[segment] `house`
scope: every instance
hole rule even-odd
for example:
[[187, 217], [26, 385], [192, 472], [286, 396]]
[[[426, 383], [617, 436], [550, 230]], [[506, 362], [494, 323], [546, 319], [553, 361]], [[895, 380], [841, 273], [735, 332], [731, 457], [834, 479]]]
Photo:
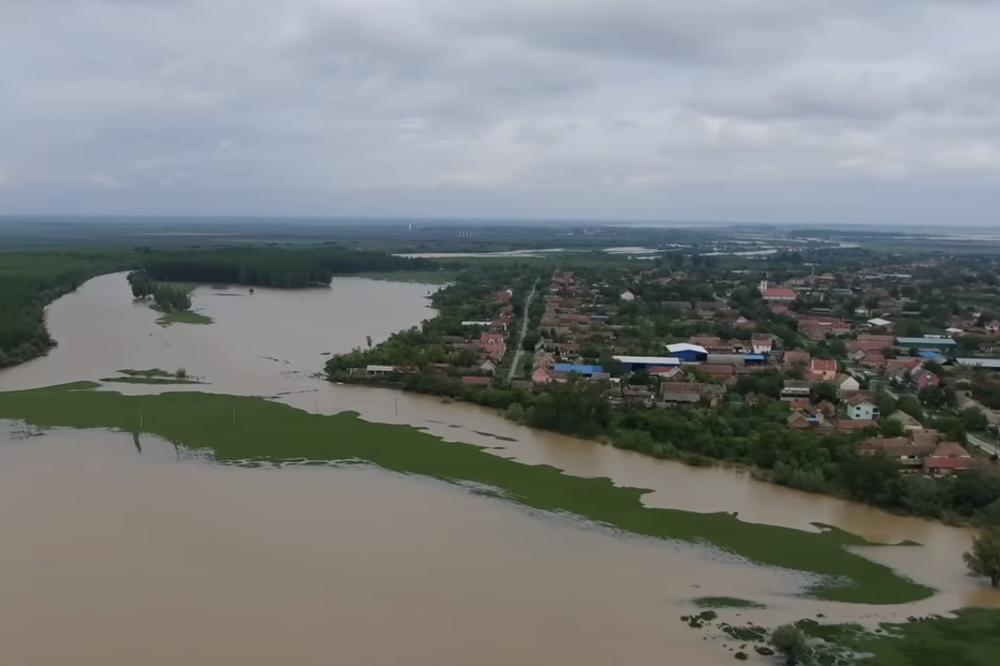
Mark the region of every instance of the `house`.
[[810, 380], [821, 382], [831, 382], [836, 379], [838, 371], [838, 365], [836, 360], [830, 359], [817, 359], [815, 358], [811, 360], [809, 367]]
[[480, 350], [488, 359], [497, 363], [501, 361], [506, 353], [507, 347], [506, 342], [502, 334], [494, 332], [486, 332], [481, 335], [480, 340]]
[[652, 406], [654, 401], [654, 396], [652, 390], [646, 386], [640, 386], [628, 385], [623, 383], [621, 387], [621, 401], [624, 406], [633, 408], [638, 407], [647, 408]]
[[725, 390], [722, 386], [693, 382], [663, 382], [660, 387], [661, 399], [667, 405], [696, 404], [700, 402], [704, 402], [711, 406], [716, 406], [725, 394]]
[[491, 378], [486, 376], [480, 376], [468, 375], [461, 378], [462, 385], [478, 387], [488, 387], [491, 383]]
[[548, 368], [542, 367], [536, 367], [533, 371], [531, 377], [532, 384], [543, 385], [551, 384], [555, 379], [554, 375]]
[[844, 374], [837, 377], [834, 382], [837, 388], [838, 396], [843, 397], [847, 396], [860, 390], [860, 383], [851, 375]]
[[856, 394], [847, 399], [847, 415], [849, 419], [856, 421], [874, 421], [879, 418], [880, 412], [879, 408], [872, 399], [863, 394]]
[[839, 432], [854, 432], [877, 427], [877, 422], [873, 420], [863, 420], [837, 419], [834, 425], [835, 429]]
[[369, 377], [380, 377], [390, 375], [396, 373], [396, 367], [388, 365], [367, 365], [365, 371], [365, 375]]
[[785, 370], [791, 369], [797, 366], [808, 367], [812, 360], [811, 356], [808, 352], [798, 349], [785, 352], [782, 358], [782, 365]]
[[890, 415], [888, 419], [899, 422], [902, 426], [905, 433], [906, 432], [923, 429], [920, 422], [912, 416], [903, 411], [897, 410]]
[[807, 406], [793, 411], [786, 420], [788, 427], [795, 429], [806, 429], [821, 426], [824, 422], [824, 416], [821, 412], [811, 407]]
[[781, 392], [781, 399], [785, 401], [791, 400], [797, 398], [808, 398], [811, 391], [811, 386], [810, 382], [802, 380], [785, 380]]
[[924, 471], [929, 474], [936, 475], [945, 475], [968, 470], [974, 466], [974, 461], [970, 453], [957, 442], [941, 442], [937, 446], [924, 461]]
[[925, 388], [938, 386], [941, 382], [940, 377], [926, 369], [920, 368], [910, 374], [910, 381], [918, 391]]
[[480, 364], [479, 369], [482, 373], [488, 375], [492, 375], [495, 373], [497, 366], [493, 361], [487, 359], [487, 360]]
[[567, 375], [572, 374], [580, 375], [590, 377], [597, 374], [601, 374], [605, 371], [601, 365], [591, 365], [560, 363], [555, 363], [552, 369], [554, 373]]
[[793, 289], [786, 287], [767, 287], [762, 290], [762, 296], [767, 302], [784, 303], [789, 303], [796, 300], [798, 296], [797, 292]]
[[901, 337], [896, 339], [896, 343], [900, 348], [907, 349], [927, 350], [936, 351], [946, 351], [950, 350], [956, 346], [956, 341], [948, 337], [942, 336], [937, 336], [925, 335], [921, 337]]
[[688, 363], [694, 363], [706, 361], [708, 352], [703, 346], [687, 343], [667, 344], [667, 349], [671, 356], [680, 359], [681, 362]]
[[751, 349], [754, 354], [768, 354], [772, 351], [774, 344], [774, 336], [767, 334], [753, 334], [751, 337]]
[[678, 366], [674, 366], [670, 367], [654, 367], [649, 369], [648, 372], [649, 376], [657, 377], [661, 380], [665, 380], [674, 378], [682, 372], [681, 368]]
[[768, 308], [772, 315], [778, 316], [782, 316], [787, 315], [790, 311], [787, 305], [780, 303], [775, 302], [769, 304]]
[[873, 318], [866, 321], [870, 327], [883, 329], [887, 329], [893, 326], [892, 322], [883, 318]]
[[626, 290], [619, 295], [619, 299], [623, 301], [630, 302], [635, 301], [636, 297], [630, 290]]
[[918, 444], [905, 437], [886, 438], [874, 437], [861, 442], [858, 446], [858, 452], [863, 455], [884, 455], [895, 460], [907, 468], [918, 468], [922, 466], [924, 457], [931, 453], [935, 449], [935, 444]]

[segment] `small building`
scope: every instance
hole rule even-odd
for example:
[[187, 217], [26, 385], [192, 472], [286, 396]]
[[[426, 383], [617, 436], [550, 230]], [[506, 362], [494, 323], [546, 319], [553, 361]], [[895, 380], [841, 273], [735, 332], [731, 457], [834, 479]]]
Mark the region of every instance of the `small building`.
[[867, 396], [862, 394], [857, 394], [847, 399], [847, 415], [849, 419], [856, 421], [874, 421], [878, 419], [880, 415], [880, 410], [873, 400]]
[[850, 375], [845, 374], [836, 378], [834, 383], [837, 387], [839, 397], [846, 397], [860, 390], [860, 384], [857, 379]]
[[912, 372], [910, 376], [910, 380], [913, 385], [918, 391], [925, 388], [938, 386], [941, 382], [940, 377], [925, 368], [921, 368]]
[[623, 383], [621, 387], [621, 401], [624, 406], [635, 408], [647, 408], [652, 406], [654, 401], [654, 395], [651, 389], [646, 386], [638, 386], [628, 385]]
[[864, 455], [884, 455], [895, 460], [905, 468], [918, 469], [923, 465], [924, 457], [930, 454], [935, 448], [935, 444], [918, 444], [905, 437], [885, 438], [875, 437], [864, 441], [858, 445], [858, 452]]
[[769, 355], [773, 348], [775, 337], [769, 334], [753, 334], [751, 337], [751, 347], [753, 354]]
[[548, 368], [542, 367], [536, 367], [533, 371], [531, 377], [532, 384], [543, 385], [551, 384], [555, 379], [553, 373]]
[[491, 378], [486, 376], [467, 375], [462, 377], [461, 380], [462, 384], [467, 386], [482, 387], [488, 387], [491, 383]]
[[809, 371], [810, 377], [813, 381], [826, 382], [832, 382], [837, 379], [838, 367], [837, 361], [832, 359], [821, 359], [815, 358], [810, 361]]
[[669, 354], [674, 357], [685, 363], [699, 363], [705, 361], [708, 354], [707, 350], [702, 346], [689, 343], [676, 343], [666, 345]]
[[767, 287], [762, 290], [762, 295], [765, 301], [776, 303], [789, 303], [795, 301], [798, 296], [797, 292], [793, 289], [786, 287], [779, 287]]
[[801, 349], [786, 351], [782, 358], [782, 365], [784, 369], [791, 369], [797, 366], [805, 368], [808, 367], [812, 360], [811, 354]]
[[396, 367], [389, 365], [376, 365], [374, 364], [366, 366], [365, 375], [369, 377], [380, 377], [394, 374], [396, 371]]
[[630, 290], [626, 290], [621, 293], [619, 297], [621, 301], [631, 302], [635, 300], [636, 296]]
[[797, 398], [809, 398], [811, 391], [811, 386], [810, 382], [802, 380], [785, 380], [781, 392], [781, 399], [785, 401], [793, 400]]
[[669, 405], [686, 404], [690, 405], [700, 403], [702, 396], [701, 390], [702, 384], [691, 382], [666, 382], [661, 385], [661, 398], [663, 402]]
[[591, 376], [604, 373], [603, 367], [599, 365], [592, 365], [561, 363], [556, 363], [553, 367], [553, 372], [557, 374], [573, 374], [591, 377]]
[[929, 474], [940, 476], [969, 470], [973, 467], [975, 462], [969, 452], [956, 442], [941, 442], [937, 446], [924, 461], [924, 471]]
[[920, 351], [928, 350], [935, 351], [947, 351], [953, 349], [957, 344], [955, 340], [951, 338], [943, 336], [932, 336], [926, 335], [922, 337], [901, 337], [896, 339], [897, 346], [906, 349], [916, 349]]

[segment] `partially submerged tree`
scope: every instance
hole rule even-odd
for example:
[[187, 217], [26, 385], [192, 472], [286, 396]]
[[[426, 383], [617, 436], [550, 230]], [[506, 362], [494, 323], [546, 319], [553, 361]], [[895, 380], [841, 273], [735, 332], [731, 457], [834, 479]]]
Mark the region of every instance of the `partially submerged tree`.
[[783, 625], [773, 631], [769, 643], [786, 658], [786, 663], [790, 666], [800, 663], [806, 663], [811, 659], [812, 651], [802, 630], [793, 625]]
[[985, 528], [974, 541], [972, 550], [964, 554], [963, 558], [969, 570], [973, 574], [990, 578], [992, 587], [1000, 587], [1000, 527], [992, 526]]

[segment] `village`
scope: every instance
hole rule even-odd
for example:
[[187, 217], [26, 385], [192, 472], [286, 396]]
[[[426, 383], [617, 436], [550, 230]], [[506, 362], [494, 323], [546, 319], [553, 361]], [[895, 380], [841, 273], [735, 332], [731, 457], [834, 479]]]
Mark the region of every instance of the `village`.
[[1000, 360], [991, 356], [1000, 337], [1000, 320], [979, 303], [999, 301], [991, 273], [959, 269], [961, 288], [949, 289], [940, 272], [957, 270], [940, 259], [862, 267], [852, 271], [817, 271], [814, 265], [767, 271], [723, 268], [704, 257], [688, 266], [660, 265], [637, 270], [559, 267], [544, 275], [533, 300], [526, 309], [527, 282], [483, 283], [476, 303], [461, 310], [489, 315], [457, 320], [423, 347], [422, 360], [392, 364], [369, 364], [350, 369], [356, 381], [393, 382], [404, 378], [411, 388], [505, 406], [512, 400], [492, 397], [501, 393], [544, 395], [555, 387], [584, 382], [603, 387], [601, 394], [611, 410], [693, 410], [726, 413], [741, 405], [778, 420], [791, 432], [846, 435], [861, 455], [895, 460], [900, 473], [939, 476], [994, 468], [1000, 392], [992, 375]]

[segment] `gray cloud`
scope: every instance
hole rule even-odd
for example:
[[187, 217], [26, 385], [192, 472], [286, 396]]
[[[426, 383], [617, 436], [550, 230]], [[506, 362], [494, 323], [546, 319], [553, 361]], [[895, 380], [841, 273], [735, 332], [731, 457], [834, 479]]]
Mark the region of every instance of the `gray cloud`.
[[950, 221], [995, 222], [1000, 171], [1000, 46], [992, 33], [1000, 21], [1000, 5], [984, 0], [719, 0], [701, 3], [674, 0], [507, 0], [503, 3], [443, 0], [1, 0], [0, 10], [0, 213], [37, 212], [390, 214], [479, 216], [528, 215], [666, 219], [934, 221], [946, 210]]

